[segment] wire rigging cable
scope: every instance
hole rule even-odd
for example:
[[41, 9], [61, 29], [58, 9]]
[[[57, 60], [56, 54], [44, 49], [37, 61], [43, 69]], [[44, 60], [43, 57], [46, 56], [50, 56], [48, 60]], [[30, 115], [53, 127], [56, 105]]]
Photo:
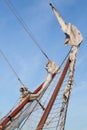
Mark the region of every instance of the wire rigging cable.
[[36, 45], [39, 49], [43, 55], [44, 55], [47, 60], [50, 60], [46, 53], [45, 53], [35, 38], [32, 32], [28, 26], [27, 25], [22, 18], [22, 16], [21, 18], [14, 6], [10, 0], [4, 0], [7, 5], [11, 11], [18, 21], [23, 28], [26, 32], [30, 38], [31, 38], [34, 43], [35, 45], [36, 43]]
[[[4, 0], [7, 5], [13, 14], [16, 18], [20, 24], [24, 29], [28, 35], [30, 38], [31, 36], [31, 38], [36, 45], [39, 49], [43, 55], [44, 55], [47, 60], [51, 60], [50, 59], [48, 56], [43, 50], [35, 38], [30, 29], [27, 25], [22, 18], [22, 16], [21, 18], [14, 6], [10, 0]], [[68, 56], [71, 50], [70, 50], [66, 57], [64, 59], [60, 66], [60, 69], [61, 67]], [[49, 1], [50, 3], [50, 0]]]
[[3, 58], [6, 62], [14, 74], [15, 75], [22, 86], [25, 86], [21, 79], [20, 79], [18, 75], [12, 66], [9, 62], [2, 50], [0, 48], [0, 54], [1, 54]]

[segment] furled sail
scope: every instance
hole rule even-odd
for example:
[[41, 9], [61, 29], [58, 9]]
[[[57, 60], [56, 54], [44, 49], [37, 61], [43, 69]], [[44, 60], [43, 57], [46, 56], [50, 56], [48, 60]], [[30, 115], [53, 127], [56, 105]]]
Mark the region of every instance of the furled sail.
[[65, 34], [66, 36], [65, 41], [65, 45], [71, 45], [74, 46], [72, 45], [78, 46], [83, 40], [83, 38], [80, 32], [75, 26], [70, 23], [66, 23], [60, 15], [53, 5], [50, 3], [50, 7], [51, 6], [54, 13], [61, 27], [61, 28]]
[[57, 74], [58, 72], [59, 74], [60, 69], [59, 68], [54, 61], [49, 60], [47, 64], [45, 70], [46, 68], [47, 74], [46, 79], [42, 86], [42, 87], [36, 94], [28, 92], [28, 89], [24, 87], [25, 88], [21, 88], [22, 92], [21, 90], [22, 94], [22, 99], [20, 100], [24, 100], [25, 97], [26, 99], [26, 95], [27, 97], [29, 93], [29, 99], [33, 101], [34, 100], [40, 96], [48, 87], [53, 79], [53, 75]]
[[59, 67], [56, 67], [58, 66], [54, 63], [56, 62], [50, 61], [49, 60], [46, 66], [47, 76], [45, 81], [42, 86], [42, 87], [36, 94], [32, 93], [30, 93], [26, 87], [20, 89], [21, 93], [21, 96], [20, 101], [22, 102], [28, 97], [29, 97], [30, 103], [27, 103], [29, 104], [17, 114], [12, 120], [9, 124], [8, 123], [5, 129], [6, 130], [15, 130], [15, 129], [20, 127], [21, 123], [25, 120], [26, 120], [26, 119], [30, 114], [31, 116], [32, 111], [34, 111], [34, 110], [38, 104], [39, 103], [39, 99], [41, 98], [48, 87], [52, 81], [55, 74], [56, 75], [58, 72], [59, 74]]

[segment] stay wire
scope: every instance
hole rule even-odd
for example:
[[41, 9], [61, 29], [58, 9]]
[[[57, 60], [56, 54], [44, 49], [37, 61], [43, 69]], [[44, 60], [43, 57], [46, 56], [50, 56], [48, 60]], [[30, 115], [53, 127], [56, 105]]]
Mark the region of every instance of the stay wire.
[[[49, 57], [47, 55], [43, 50], [39, 44], [36, 40], [28, 26], [27, 26], [22, 18], [22, 16], [21, 18], [13, 5], [10, 0], [4, 0], [5, 2], [8, 6], [11, 11], [19, 22], [22, 27], [23, 27], [26, 32], [27, 32], [28, 36], [30, 36], [33, 41], [40, 50], [45, 57], [46, 57], [48, 61], [50, 61]], [[22, 86], [24, 86], [23, 82], [21, 80], [15, 71], [12, 66], [9, 62], [8, 60], [2, 51], [0, 50], [1, 53], [3, 57], [6, 61], [11, 69], [14, 73], [17, 78]], [[64, 59], [59, 67], [60, 69], [61, 67], [65, 61], [69, 54], [71, 50], [70, 50], [66, 57]]]
[[25, 86], [21, 79], [20, 79], [18, 75], [10, 63], [5, 55], [1, 49], [0, 50], [0, 54], [1, 54], [3, 58], [6, 62], [16, 77], [22, 86]]
[[26, 32], [30, 38], [31, 38], [34, 43], [35, 45], [36, 43], [36, 45], [41, 52], [45, 57], [47, 60], [51, 60], [50, 59], [47, 55], [43, 50], [35, 38], [32, 32], [25, 22], [24, 21], [23, 19], [18, 13], [14, 6], [10, 0], [4, 0], [7, 5], [11, 11], [18, 21], [23, 28]]
[[[23, 27], [26, 32], [27, 32], [28, 36], [30, 36], [33, 41], [42, 53], [46, 58], [49, 62], [50, 60], [50, 59], [47, 55], [43, 50], [39, 44], [36, 40], [32, 33], [30, 29], [27, 25], [26, 23], [25, 25], [24, 19], [23, 21], [22, 16], [21, 18], [13, 5], [10, 0], [4, 0], [5, 2], [6, 3], [13, 14], [19, 22], [22, 27]], [[61, 68], [61, 67], [65, 61], [71, 50], [70, 50], [66, 57], [64, 59], [59, 68]], [[50, 3], [50, 0], [49, 1]]]

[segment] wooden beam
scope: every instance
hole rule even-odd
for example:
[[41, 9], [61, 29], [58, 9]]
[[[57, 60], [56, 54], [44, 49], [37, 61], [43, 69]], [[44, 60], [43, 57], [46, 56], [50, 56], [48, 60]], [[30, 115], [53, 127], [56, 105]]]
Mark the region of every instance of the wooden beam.
[[36, 130], [42, 130], [46, 121], [49, 114], [51, 110], [55, 100], [57, 96], [63, 82], [66, 74], [68, 70], [70, 64], [70, 60], [68, 59], [63, 71], [57, 85], [50, 100], [46, 108], [40, 121], [38, 125]]

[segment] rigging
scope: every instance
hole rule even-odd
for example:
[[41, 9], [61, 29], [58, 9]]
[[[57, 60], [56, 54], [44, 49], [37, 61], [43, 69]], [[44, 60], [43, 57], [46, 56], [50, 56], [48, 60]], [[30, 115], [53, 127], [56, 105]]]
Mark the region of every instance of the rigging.
[[34, 43], [38, 48], [47, 60], [51, 60], [50, 59], [48, 56], [43, 50], [37, 41], [32, 32], [25, 22], [24, 21], [23, 19], [18, 13], [14, 6], [10, 0], [4, 0], [7, 5], [11, 11], [18, 21], [23, 28], [26, 32], [30, 38], [31, 38]]
[[25, 86], [21, 79], [20, 79], [18, 75], [10, 63], [5, 55], [1, 49], [0, 48], [0, 53], [1, 55], [8, 65], [16, 77], [21, 85], [24, 86]]

